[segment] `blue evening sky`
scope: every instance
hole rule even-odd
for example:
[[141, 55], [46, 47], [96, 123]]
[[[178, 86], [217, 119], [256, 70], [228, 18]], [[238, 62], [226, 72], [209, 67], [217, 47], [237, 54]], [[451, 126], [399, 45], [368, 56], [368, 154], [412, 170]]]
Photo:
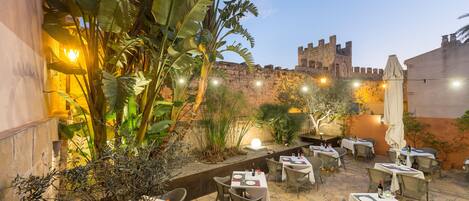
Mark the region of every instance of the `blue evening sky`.
[[[297, 46], [305, 46], [312, 41], [316, 47], [319, 39], [323, 38], [328, 42], [329, 36], [335, 34], [338, 42], [345, 46], [346, 41], [353, 41], [353, 66], [372, 67], [384, 68], [388, 55], [396, 53], [402, 64], [405, 59], [410, 58], [439, 47], [442, 35], [454, 32], [465, 24], [469, 24], [469, 19], [456, 19], [465, 13], [469, 13], [469, 0], [334, 0], [253, 0], [259, 8], [260, 16], [256, 18], [250, 16], [242, 22], [256, 39], [256, 45], [251, 51], [254, 56], [255, 62], [262, 65], [271, 64], [284, 67], [293, 68], [297, 63]], [[243, 60], [232, 54], [225, 54], [225, 61], [241, 62]]]

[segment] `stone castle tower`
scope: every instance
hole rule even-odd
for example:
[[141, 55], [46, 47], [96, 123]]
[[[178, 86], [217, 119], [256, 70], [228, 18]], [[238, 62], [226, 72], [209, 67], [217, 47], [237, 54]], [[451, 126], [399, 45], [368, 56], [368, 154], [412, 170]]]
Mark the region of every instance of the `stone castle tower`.
[[342, 49], [341, 44], [337, 44], [336, 37], [335, 35], [329, 37], [329, 43], [325, 43], [324, 39], [318, 40], [318, 46], [314, 47], [313, 43], [309, 43], [307, 47], [300, 46], [298, 49], [298, 64], [295, 68], [295, 70], [304, 72], [313, 73], [327, 73], [334, 77], [341, 78], [345, 78], [350, 77], [353, 71], [352, 64], [352, 42], [350, 41], [346, 42], [345, 47]]

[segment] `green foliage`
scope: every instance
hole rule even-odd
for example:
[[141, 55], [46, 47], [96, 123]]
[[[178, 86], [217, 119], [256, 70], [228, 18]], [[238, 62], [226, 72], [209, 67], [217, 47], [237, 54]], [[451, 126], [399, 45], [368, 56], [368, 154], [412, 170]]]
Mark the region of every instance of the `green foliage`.
[[175, 168], [180, 167], [181, 162], [186, 160], [186, 156], [181, 154], [181, 144], [175, 144], [163, 154], [157, 145], [152, 144], [144, 147], [120, 147], [113, 150], [108, 150], [104, 153], [102, 158], [89, 162], [84, 165], [75, 167], [68, 170], [60, 171], [53, 170], [43, 176], [32, 176], [24, 177], [18, 176], [13, 180], [12, 185], [17, 191], [21, 200], [51, 200], [43, 194], [50, 188], [58, 188], [52, 184], [58, 177], [65, 184], [60, 194], [62, 196], [57, 200], [114, 200], [118, 201], [139, 200], [143, 195], [152, 196], [162, 195], [171, 177], [171, 171]]
[[301, 127], [301, 124], [304, 119], [301, 115], [294, 115], [288, 113], [290, 107], [289, 105], [275, 104], [264, 104], [260, 106], [259, 111], [257, 118], [260, 124], [266, 126], [270, 129], [276, 143], [281, 144], [291, 144]]
[[467, 111], [460, 117], [456, 119], [456, 125], [461, 132], [464, 132], [469, 131], [469, 110]]
[[304, 87], [299, 85], [294, 85], [282, 88], [281, 92], [279, 93], [278, 98], [283, 104], [291, 104], [307, 114], [314, 126], [315, 133], [319, 134], [321, 128], [325, 123], [329, 123], [337, 119], [346, 117], [357, 112], [351, 90], [347, 82], [339, 80], [336, 80], [331, 83], [323, 86], [313, 83], [305, 85], [308, 89], [306, 92], [302, 92], [300, 87]]
[[202, 106], [202, 121], [201, 123], [205, 132], [205, 137], [207, 145], [206, 150], [206, 154], [210, 157], [214, 157], [214, 160], [223, 160], [223, 153], [227, 147], [227, 143], [229, 138], [234, 135], [238, 136], [240, 131], [243, 134], [248, 131], [239, 130], [236, 125], [238, 117], [245, 115], [247, 106], [246, 101], [242, 93], [237, 91], [233, 91], [227, 87], [222, 85], [223, 86], [217, 86], [209, 87], [206, 95], [204, 104]]
[[428, 127], [428, 125], [422, 123], [417, 120], [416, 117], [412, 116], [411, 114], [406, 112], [403, 116], [404, 130], [405, 138], [411, 141], [413, 147], [417, 147], [417, 143], [426, 136], [431, 135], [428, 133], [424, 133], [424, 128]]

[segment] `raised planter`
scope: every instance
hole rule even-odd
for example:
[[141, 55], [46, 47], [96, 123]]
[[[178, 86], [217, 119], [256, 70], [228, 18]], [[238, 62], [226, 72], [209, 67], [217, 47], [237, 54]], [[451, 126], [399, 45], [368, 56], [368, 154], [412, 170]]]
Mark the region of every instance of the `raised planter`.
[[301, 135], [299, 136], [302, 141], [305, 142], [310, 143], [314, 145], [319, 145], [322, 143], [332, 144], [333, 147], [337, 147], [339, 146], [339, 142], [341, 139], [341, 137], [337, 136], [321, 135], [323, 136], [317, 135], [311, 135], [307, 134], [305, 135]]

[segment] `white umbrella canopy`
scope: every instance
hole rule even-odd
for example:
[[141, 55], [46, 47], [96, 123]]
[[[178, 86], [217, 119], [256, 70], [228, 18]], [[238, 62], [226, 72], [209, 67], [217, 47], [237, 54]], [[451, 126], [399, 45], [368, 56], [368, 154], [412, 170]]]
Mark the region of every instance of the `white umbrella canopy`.
[[385, 91], [384, 106], [384, 123], [388, 125], [388, 127], [385, 138], [386, 142], [396, 151], [396, 155], [398, 156], [402, 148], [406, 146], [406, 142], [404, 138], [404, 125], [402, 120], [403, 114], [403, 83], [404, 75], [402, 67], [400, 64], [396, 55], [390, 55], [388, 59], [386, 67], [384, 71], [383, 80], [385, 80], [387, 84]]

